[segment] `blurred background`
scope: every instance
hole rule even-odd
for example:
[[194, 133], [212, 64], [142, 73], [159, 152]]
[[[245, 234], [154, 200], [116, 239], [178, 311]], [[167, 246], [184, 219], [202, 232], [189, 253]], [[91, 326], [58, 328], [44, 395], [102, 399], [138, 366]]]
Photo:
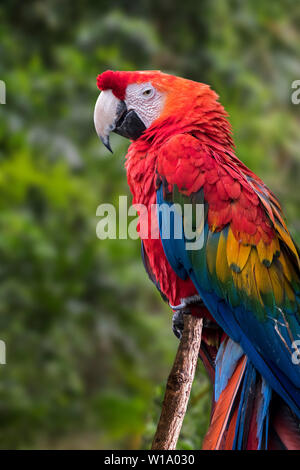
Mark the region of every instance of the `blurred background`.
[[[270, 1], [154, 0], [126, 1], [86, 0], [29, 0], [25, 2], [6, 0], [0, 7], [0, 79], [6, 82], [6, 105], [0, 105], [0, 337], [7, 344], [7, 365], [0, 365], [0, 448], [85, 449], [129, 449], [148, 448], [154, 433], [165, 383], [177, 348], [177, 341], [171, 330], [171, 315], [145, 274], [140, 258], [140, 243], [132, 240], [97, 240], [96, 235], [96, 207], [104, 202], [117, 204], [119, 194], [129, 194], [123, 165], [128, 141], [117, 136], [112, 138], [113, 156], [98, 142], [93, 125], [93, 107], [98, 95], [96, 76], [108, 68], [117, 70], [158, 69], [210, 84], [217, 92], [230, 116], [239, 157], [267, 183], [281, 200], [293, 236], [300, 242], [300, 197], [299, 186], [300, 164], [300, 106], [291, 104], [292, 82], [300, 77], [300, 3], [292, 0]], [[211, 389], [200, 364], [178, 447], [182, 449], [199, 448], [208, 425]]]

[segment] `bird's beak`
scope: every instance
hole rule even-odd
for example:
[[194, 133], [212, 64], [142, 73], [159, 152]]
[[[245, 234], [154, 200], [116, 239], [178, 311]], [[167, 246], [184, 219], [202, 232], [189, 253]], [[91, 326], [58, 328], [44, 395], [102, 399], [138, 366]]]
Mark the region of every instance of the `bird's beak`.
[[114, 132], [132, 140], [136, 140], [146, 128], [144, 124], [133, 109], [128, 111], [125, 101], [120, 100], [113, 94], [111, 90], [105, 90], [100, 93], [95, 106], [94, 115], [94, 122], [96, 131], [103, 144], [112, 152], [110, 145], [109, 138], [110, 132]]

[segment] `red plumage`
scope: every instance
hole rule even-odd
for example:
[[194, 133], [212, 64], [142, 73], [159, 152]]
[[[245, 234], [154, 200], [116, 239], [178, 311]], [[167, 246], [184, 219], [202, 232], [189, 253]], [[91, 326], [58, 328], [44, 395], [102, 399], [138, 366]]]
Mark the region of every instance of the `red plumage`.
[[99, 89], [103, 91], [106, 90], [111, 89], [116, 97], [121, 100], [124, 100], [127, 86], [129, 81], [130, 75], [127, 75], [122, 72], [119, 72], [108, 70], [101, 74], [97, 76], [97, 85]]

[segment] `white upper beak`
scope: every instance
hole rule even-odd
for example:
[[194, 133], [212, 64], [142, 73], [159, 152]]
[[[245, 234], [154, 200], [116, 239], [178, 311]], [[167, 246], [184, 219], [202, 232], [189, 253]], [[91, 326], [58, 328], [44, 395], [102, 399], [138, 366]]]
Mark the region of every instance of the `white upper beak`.
[[94, 123], [96, 131], [103, 144], [111, 151], [109, 140], [109, 135], [111, 131], [115, 128], [115, 123], [117, 115], [117, 108], [120, 101], [113, 93], [111, 90], [106, 90], [101, 92], [96, 102], [94, 113]]

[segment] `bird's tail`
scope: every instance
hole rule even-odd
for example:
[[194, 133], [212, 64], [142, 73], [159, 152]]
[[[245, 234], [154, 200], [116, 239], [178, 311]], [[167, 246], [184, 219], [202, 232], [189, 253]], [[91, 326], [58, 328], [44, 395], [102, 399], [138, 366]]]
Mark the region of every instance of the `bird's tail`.
[[300, 450], [300, 427], [298, 419], [278, 395], [273, 391], [254, 367], [237, 343], [233, 342], [230, 338], [224, 337], [222, 341], [215, 360], [214, 398], [210, 426], [204, 441], [203, 450], [244, 450], [273, 449]]

